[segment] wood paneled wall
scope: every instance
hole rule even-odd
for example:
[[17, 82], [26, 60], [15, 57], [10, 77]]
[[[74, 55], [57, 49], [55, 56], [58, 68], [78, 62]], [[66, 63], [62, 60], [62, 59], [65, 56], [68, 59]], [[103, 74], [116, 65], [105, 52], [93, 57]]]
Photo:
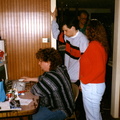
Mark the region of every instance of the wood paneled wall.
[[22, 76], [28, 76], [33, 77], [37, 76], [42, 73], [38, 65], [38, 62], [35, 56], [35, 54], [38, 50], [40, 48], [50, 47], [52, 43], [42, 43], [42, 38], [51, 38], [51, 29], [50, 10], [50, 0], [0, 0], [0, 33], [1, 37], [5, 40], [6, 44], [6, 48], [8, 65], [8, 78], [11, 80], [18, 79]]

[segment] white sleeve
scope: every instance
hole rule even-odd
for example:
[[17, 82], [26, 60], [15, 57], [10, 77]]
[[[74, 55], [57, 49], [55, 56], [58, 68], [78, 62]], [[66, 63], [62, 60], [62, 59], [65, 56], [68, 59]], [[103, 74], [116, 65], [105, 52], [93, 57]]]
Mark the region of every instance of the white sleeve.
[[84, 37], [81, 37], [80, 49], [81, 53], [84, 53], [87, 48], [89, 44], [89, 41], [86, 36], [82, 36]]
[[60, 32], [58, 24], [54, 19], [52, 22], [52, 34], [54, 39], [57, 39], [59, 34], [60, 34]]

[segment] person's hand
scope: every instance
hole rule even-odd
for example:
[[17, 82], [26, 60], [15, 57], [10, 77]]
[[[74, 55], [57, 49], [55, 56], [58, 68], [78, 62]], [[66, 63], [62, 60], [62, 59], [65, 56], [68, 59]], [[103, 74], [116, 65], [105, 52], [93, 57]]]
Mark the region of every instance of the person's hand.
[[80, 87], [79, 85], [79, 90], [82, 91], [81, 85]]
[[27, 77], [23, 76], [25, 77], [21, 77], [22, 80], [23, 78], [23, 82], [30, 82], [31, 80], [31, 78]]
[[57, 13], [57, 9], [55, 8], [54, 12], [51, 12], [51, 16], [53, 17], [53, 21], [54, 19], [55, 21], [58, 14]]

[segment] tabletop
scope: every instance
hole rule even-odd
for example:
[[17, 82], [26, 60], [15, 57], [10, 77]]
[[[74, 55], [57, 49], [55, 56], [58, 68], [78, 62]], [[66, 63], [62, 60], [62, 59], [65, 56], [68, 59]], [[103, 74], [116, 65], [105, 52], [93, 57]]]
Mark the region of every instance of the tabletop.
[[24, 95], [20, 95], [19, 97], [23, 99], [32, 99], [32, 103], [31, 101], [28, 105], [21, 105], [22, 110], [21, 108], [21, 110], [17, 110], [5, 111], [0, 111], [0, 118], [5, 118], [9, 117], [7, 118], [11, 117], [24, 116], [28, 116], [34, 114], [37, 110], [39, 102], [39, 97], [34, 95], [30, 92], [30, 89], [33, 84], [34, 83], [27, 83], [26, 86], [26, 93], [25, 91]]

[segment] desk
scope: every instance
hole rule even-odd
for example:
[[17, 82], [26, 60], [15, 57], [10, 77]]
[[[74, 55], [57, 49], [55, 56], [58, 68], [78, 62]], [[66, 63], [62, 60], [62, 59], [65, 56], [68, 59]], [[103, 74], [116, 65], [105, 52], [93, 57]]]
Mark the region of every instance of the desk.
[[29, 91], [31, 86], [32, 86], [31, 82], [29, 85], [27, 82], [26, 88], [27, 92], [25, 92], [25, 95], [20, 95], [19, 97], [23, 99], [32, 99], [33, 101], [28, 105], [21, 105], [22, 110], [7, 111], [4, 111], [0, 112], [0, 119], [3, 118], [15, 117], [30, 116], [36, 112], [38, 107], [39, 101], [39, 97], [34, 95]]

